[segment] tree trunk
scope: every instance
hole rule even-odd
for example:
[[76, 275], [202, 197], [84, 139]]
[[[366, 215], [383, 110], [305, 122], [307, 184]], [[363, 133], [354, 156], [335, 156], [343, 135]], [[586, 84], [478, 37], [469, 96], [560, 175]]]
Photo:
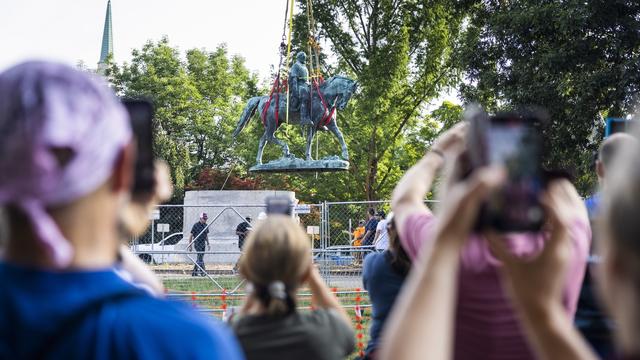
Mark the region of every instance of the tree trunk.
[[377, 176], [378, 164], [379, 160], [377, 154], [377, 140], [376, 136], [377, 130], [377, 126], [374, 126], [372, 130], [371, 136], [369, 144], [368, 155], [368, 162], [367, 175], [365, 179], [365, 194], [367, 201], [373, 201], [377, 200], [376, 187], [376, 180]]

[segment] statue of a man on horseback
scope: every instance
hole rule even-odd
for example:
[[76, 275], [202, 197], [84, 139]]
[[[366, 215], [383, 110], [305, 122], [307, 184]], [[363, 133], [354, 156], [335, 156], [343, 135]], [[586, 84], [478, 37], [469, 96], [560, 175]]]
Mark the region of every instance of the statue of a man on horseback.
[[306, 81], [307, 69], [302, 65], [302, 69], [297, 69], [297, 65], [304, 63], [299, 60], [305, 58], [299, 54], [297, 63], [292, 66], [291, 73], [297, 73], [288, 77], [291, 79], [289, 91], [297, 96], [300, 103], [300, 111], [294, 111], [292, 106], [287, 117], [287, 108], [286, 93], [276, 92], [268, 96], [257, 96], [249, 99], [237, 124], [233, 134], [234, 138], [246, 127], [252, 117], [257, 113], [264, 128], [264, 133], [260, 139], [256, 159], [257, 166], [262, 164], [262, 156], [265, 145], [269, 142], [282, 147], [282, 159], [296, 159], [289, 151], [289, 145], [275, 136], [276, 130], [287, 121], [291, 125], [305, 125], [302, 113], [307, 116], [306, 137], [306, 144], [304, 162], [311, 167], [327, 169], [321, 162], [325, 160], [313, 160], [311, 152], [312, 141], [318, 130], [325, 130], [334, 134], [340, 145], [342, 161], [348, 165], [349, 153], [343, 136], [337, 124], [337, 112], [345, 109], [357, 87], [357, 83], [353, 80], [339, 75], [333, 76], [310, 89]]
[[300, 125], [312, 125], [309, 112], [309, 103], [310, 99], [309, 92], [310, 88], [308, 80], [309, 76], [306, 64], [306, 52], [300, 51], [296, 56], [296, 62], [291, 66], [288, 79], [290, 98], [290, 111], [300, 112]]

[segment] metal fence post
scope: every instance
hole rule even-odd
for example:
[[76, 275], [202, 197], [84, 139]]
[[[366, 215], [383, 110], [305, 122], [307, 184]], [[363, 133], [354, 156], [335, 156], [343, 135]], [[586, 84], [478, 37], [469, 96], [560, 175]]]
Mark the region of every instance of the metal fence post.
[[328, 242], [327, 237], [329, 232], [328, 217], [328, 213], [329, 209], [326, 201], [323, 201], [323, 207], [322, 212], [323, 214], [321, 222], [322, 228], [323, 229], [321, 237], [321, 259], [322, 269], [321, 273], [325, 279], [326, 282], [329, 283], [329, 277], [330, 273], [327, 264], [328, 259], [327, 258], [326, 250]]

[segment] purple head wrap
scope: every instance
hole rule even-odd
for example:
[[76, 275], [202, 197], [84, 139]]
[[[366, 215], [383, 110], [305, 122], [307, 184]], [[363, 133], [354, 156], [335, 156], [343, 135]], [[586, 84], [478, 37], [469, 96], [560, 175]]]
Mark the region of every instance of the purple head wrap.
[[[64, 65], [47, 62], [26, 62], [13, 67], [0, 74], [0, 205], [12, 204], [22, 210], [31, 221], [37, 237], [49, 252], [58, 267], [68, 266], [73, 254], [73, 249], [49, 214], [45, 211], [45, 207], [69, 203], [93, 191], [103, 184], [113, 172], [113, 167], [121, 151], [131, 139], [131, 131], [126, 111], [109, 88], [96, 77]], [[61, 150], [66, 154], [63, 162], [55, 152]]]

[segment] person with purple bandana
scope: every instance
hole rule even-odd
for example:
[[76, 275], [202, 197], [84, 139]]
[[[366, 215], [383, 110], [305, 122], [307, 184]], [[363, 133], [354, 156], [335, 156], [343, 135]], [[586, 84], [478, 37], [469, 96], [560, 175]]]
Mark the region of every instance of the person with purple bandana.
[[[447, 344], [446, 338], [452, 340], [452, 354], [454, 359], [535, 359], [534, 355], [523, 333], [521, 324], [500, 280], [499, 270], [502, 266], [489, 247], [486, 233], [474, 233], [470, 231], [473, 224], [465, 228], [461, 216], [442, 216], [446, 211], [436, 216], [424, 205], [424, 200], [438, 171], [446, 165], [452, 170], [460, 166], [459, 157], [465, 150], [466, 124], [460, 124], [442, 134], [423, 158], [407, 172], [395, 188], [392, 198], [392, 207], [402, 246], [414, 261], [412, 280], [407, 284], [404, 298], [395, 305], [393, 319], [386, 330], [385, 354], [391, 354], [395, 360], [437, 354], [441, 346], [428, 348], [435, 340]], [[557, 193], [557, 204], [569, 217], [569, 235], [573, 250], [563, 287], [563, 303], [566, 316], [573, 317], [590, 247], [591, 233], [586, 210], [574, 187], [565, 179], [552, 183], [552, 192]], [[541, 252], [549, 238], [545, 233], [508, 234], [504, 240], [513, 254], [520, 257], [532, 257]], [[459, 180], [451, 170], [442, 201], [445, 209], [451, 206]], [[443, 227], [449, 226], [452, 232], [464, 233], [466, 242], [446, 245], [448, 234], [439, 234]], [[443, 337], [428, 341], [424, 339], [437, 335], [431, 331], [436, 324], [442, 324], [440, 332]], [[450, 306], [455, 323], [451, 328], [444, 320]], [[441, 264], [440, 251], [439, 242], [447, 249], [446, 264]], [[429, 274], [429, 266], [438, 267], [453, 267], [451, 271], [440, 268]], [[472, 211], [474, 207], [466, 207], [463, 202], [459, 212]], [[443, 308], [432, 312], [435, 302]], [[444, 217], [444, 224], [439, 224], [440, 217]], [[448, 296], [443, 302], [437, 302]]]
[[187, 306], [156, 298], [118, 276], [120, 243], [119, 214], [127, 204], [133, 173], [133, 154], [132, 136], [126, 111], [105, 84], [90, 75], [61, 64], [34, 61], [17, 65], [0, 74], [0, 204], [6, 211], [9, 235], [0, 268], [0, 359], [13, 359], [239, 359], [243, 358], [237, 342], [228, 330], [207, 320]]

